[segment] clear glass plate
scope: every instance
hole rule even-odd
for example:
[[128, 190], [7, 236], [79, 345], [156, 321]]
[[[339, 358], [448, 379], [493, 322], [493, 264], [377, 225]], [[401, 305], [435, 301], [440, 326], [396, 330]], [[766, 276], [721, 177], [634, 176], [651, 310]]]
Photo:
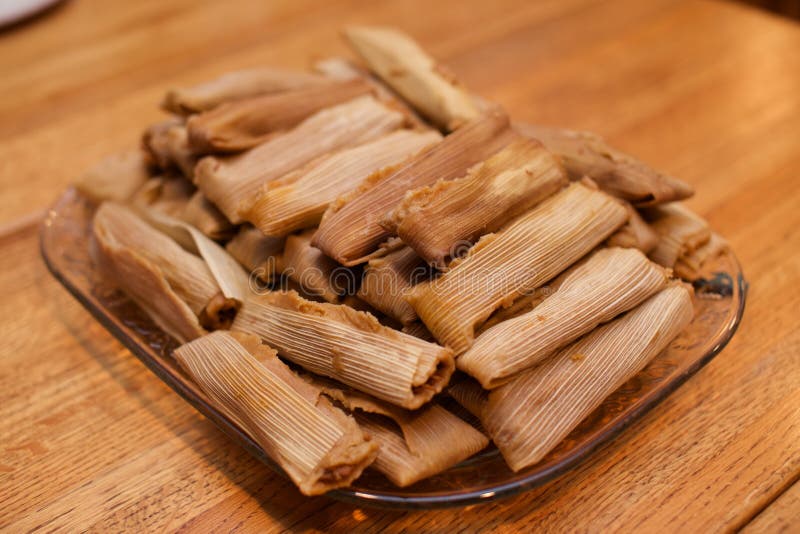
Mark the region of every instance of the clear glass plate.
[[[743, 313], [747, 287], [738, 262], [732, 253], [725, 253], [706, 268], [705, 277], [694, 284], [698, 293], [696, 317], [683, 333], [642, 371], [612, 395], [539, 463], [516, 473], [508, 469], [498, 451], [492, 447], [447, 471], [406, 488], [397, 488], [377, 472], [367, 470], [351, 487], [330, 492], [331, 497], [360, 505], [404, 509], [434, 508], [466, 505], [511, 496], [540, 485], [574, 467], [657, 404], [721, 351], [735, 332]], [[140, 309], [121, 293], [103, 282], [94, 269], [88, 253], [89, 227], [94, 206], [71, 188], [62, 195], [48, 214], [41, 230], [41, 252], [50, 271], [92, 315], [166, 383], [214, 423], [232, 439], [276, 471], [282, 471], [249, 437], [211, 405], [206, 397], [180, 369], [170, 353], [178, 344], [158, 328]]]

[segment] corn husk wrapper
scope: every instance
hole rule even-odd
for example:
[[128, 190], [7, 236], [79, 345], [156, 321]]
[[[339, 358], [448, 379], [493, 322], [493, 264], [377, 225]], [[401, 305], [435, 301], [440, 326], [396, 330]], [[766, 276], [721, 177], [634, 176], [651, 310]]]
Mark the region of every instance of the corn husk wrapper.
[[408, 292], [407, 299], [422, 320], [440, 343], [453, 348], [457, 356], [467, 350], [473, 342], [475, 328], [505, 303], [511, 303], [522, 294], [542, 285], [580, 258], [605, 239], [627, 220], [627, 213], [623, 205], [603, 192], [579, 181], [551, 197], [495, 234], [484, 236], [463, 258], [452, 262], [448, 271], [434, 281], [418, 285]]
[[158, 325], [182, 342], [204, 334], [203, 327], [210, 328], [226, 327], [238, 307], [238, 303], [225, 297], [206, 263], [199, 257], [185, 250], [175, 241], [146, 223], [130, 209], [122, 205], [106, 202], [99, 207], [93, 220], [93, 254], [101, 269], [111, 276], [116, 284], [149, 314]]
[[226, 73], [218, 78], [189, 87], [172, 89], [167, 92], [161, 105], [166, 110], [181, 115], [187, 115], [212, 109], [223, 103], [259, 95], [299, 89], [319, 85], [325, 85], [330, 82], [322, 76], [311, 73], [271, 68], [254, 68]]
[[511, 469], [517, 471], [540, 460], [561, 441], [608, 396], [640, 371], [678, 335], [693, 318], [692, 289], [676, 284], [661, 291], [636, 308], [563, 349], [543, 363], [490, 393], [488, 402], [481, 414], [483, 423]]
[[108, 200], [119, 202], [124, 202], [131, 198], [149, 179], [149, 175], [147, 161], [141, 151], [130, 151], [111, 155], [104, 158], [83, 173], [75, 182], [76, 189], [96, 203]]
[[269, 457], [279, 464], [304, 495], [318, 495], [335, 488], [349, 485], [377, 455], [377, 445], [366, 437], [353, 418], [331, 405], [318, 389], [299, 378], [277, 358], [274, 351], [264, 346], [255, 346], [251, 340], [239, 340], [229, 333], [215, 332], [177, 348], [174, 353], [176, 359], [220, 411], [254, 439]]
[[396, 405], [414, 410], [427, 402], [445, 386], [454, 369], [452, 351], [383, 326], [372, 316], [345, 306], [314, 302], [303, 299], [295, 292], [273, 292], [253, 297], [244, 303], [231, 329], [257, 334], [284, 357], [312, 372], [336, 379], [354, 388]]
[[437, 63], [409, 36], [389, 28], [359, 26], [347, 28], [344, 32], [345, 37], [353, 48], [366, 63], [371, 70], [425, 116], [438, 126], [451, 131], [478, 117], [479, 111], [469, 95], [453, 76]]
[[305, 120], [292, 130], [271, 139], [242, 154], [228, 157], [204, 157], [195, 168], [196, 184], [212, 202], [234, 223], [242, 222], [241, 212], [246, 210], [264, 184], [277, 179], [319, 157], [340, 149], [361, 144], [382, 136], [400, 127], [404, 120], [402, 115], [387, 108], [369, 96], [361, 96], [349, 102], [320, 111]]
[[284, 250], [276, 258], [276, 268], [278, 273], [282, 273], [300, 285], [306, 293], [319, 297], [330, 303], [338, 303], [343, 294], [354, 292], [353, 282], [355, 278], [351, 272], [323, 254], [319, 249], [311, 246], [311, 238], [316, 229], [311, 229], [298, 234], [293, 234], [286, 238]]
[[729, 246], [726, 240], [716, 233], [712, 232], [709, 240], [704, 244], [691, 251], [679, 256], [673, 268], [675, 274], [685, 280], [695, 280], [701, 276], [704, 265], [709, 261], [717, 257], [726, 251]]
[[636, 159], [611, 147], [601, 138], [593, 133], [515, 123], [515, 127], [524, 135], [540, 140], [550, 150], [561, 158], [565, 168], [573, 180], [579, 180], [586, 175], [596, 182], [601, 189], [612, 195], [630, 202], [638, 207], [665, 203], [690, 197], [693, 193], [692, 187], [682, 181], [659, 172]]
[[650, 251], [649, 256], [652, 260], [666, 267], [674, 267], [678, 260], [689, 255], [707, 243], [711, 237], [711, 231], [707, 222], [681, 203], [673, 203], [665, 206], [660, 206], [645, 210], [644, 216], [659, 237], [657, 245]]
[[152, 163], [164, 171], [178, 170], [187, 179], [192, 180], [194, 173], [194, 167], [197, 161], [197, 157], [192, 151], [189, 145], [186, 125], [180, 119], [170, 119], [153, 125], [146, 129], [142, 139], [142, 144], [149, 156]]
[[431, 270], [423, 260], [409, 247], [403, 247], [380, 258], [370, 259], [364, 271], [361, 286], [358, 291], [358, 296], [382, 312], [398, 321], [403, 325], [407, 325], [417, 320], [417, 314], [405, 298], [407, 291], [419, 282], [429, 280], [431, 276]]
[[461, 176], [473, 165], [482, 161], [502, 149], [517, 136], [509, 129], [507, 117], [502, 112], [493, 111], [447, 136], [438, 144], [414, 157], [406, 164], [384, 178], [331, 205], [325, 214], [312, 243], [340, 263], [350, 266], [365, 262], [376, 255], [379, 247], [390, 235], [379, 223], [379, 218], [401, 201], [406, 191], [434, 183], [438, 179], [452, 179]]
[[276, 273], [274, 260], [268, 268], [267, 262], [270, 258], [274, 258], [284, 249], [285, 237], [272, 237], [264, 236], [260, 230], [249, 225], [242, 225], [234, 236], [225, 246], [226, 250], [244, 267], [250, 272], [267, 281]]
[[620, 314], [631, 309], [667, 285], [668, 275], [663, 268], [650, 261], [637, 249], [608, 248], [599, 250], [566, 278], [555, 293], [529, 312], [499, 324], [483, 332], [468, 351], [457, 358], [457, 367], [478, 380], [485, 389], [493, 389], [511, 380], [513, 376], [542, 362], [560, 348]]
[[470, 413], [482, 422], [484, 419], [484, 412], [488, 403], [489, 392], [481, 387], [479, 383], [473, 379], [458, 372], [451, 381], [446, 390], [447, 394]]
[[610, 247], [636, 248], [645, 253], [650, 252], [658, 243], [659, 237], [653, 228], [645, 221], [634, 207], [628, 203], [625, 203], [629, 213], [628, 221], [616, 232], [610, 236], [606, 243]]
[[470, 457], [486, 447], [490, 441], [485, 435], [439, 404], [431, 403], [413, 412], [399, 408], [326, 380], [313, 380], [313, 384], [319, 386], [324, 393], [342, 405], [353, 414], [359, 424], [379, 445], [378, 455], [371, 467], [382, 473], [397, 486], [404, 487], [441, 472]]
[[231, 237], [235, 231], [234, 227], [228, 219], [203, 195], [201, 191], [195, 191], [185, 206], [183, 211], [178, 217], [185, 222], [198, 229], [205, 235], [214, 240], [224, 240]]
[[566, 174], [558, 161], [538, 142], [520, 138], [473, 169], [464, 177], [453, 180], [445, 180], [408, 192], [402, 202], [386, 215], [381, 225], [398, 236], [425, 260], [441, 269], [446, 266], [446, 259], [457, 256], [459, 249], [477, 240], [480, 236], [494, 231], [565, 186], [568, 182]]
[[265, 185], [245, 216], [266, 235], [277, 236], [285, 235], [293, 231], [318, 225], [327, 207], [340, 196], [355, 188], [375, 174], [385, 174], [384, 169], [397, 165], [417, 153], [441, 140], [441, 135], [434, 131], [398, 130], [373, 141], [320, 158], [284, 178], [285, 185]]
[[238, 152], [255, 146], [263, 142], [276, 132], [292, 128], [311, 115], [325, 108], [340, 104], [371, 91], [370, 85], [360, 79], [343, 82], [315, 85], [291, 91], [264, 95], [225, 103], [211, 110], [190, 117], [187, 122], [189, 141], [192, 151], [198, 154], [205, 154], [219, 152]]

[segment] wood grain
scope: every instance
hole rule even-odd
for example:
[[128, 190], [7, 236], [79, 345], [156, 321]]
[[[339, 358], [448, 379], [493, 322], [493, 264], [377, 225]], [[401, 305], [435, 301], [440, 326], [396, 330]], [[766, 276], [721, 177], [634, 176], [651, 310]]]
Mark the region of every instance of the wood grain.
[[[800, 280], [800, 26], [732, 3], [660, 0], [497, 2], [345, 2], [214, 2], [142, 0], [137, 2], [69, 1], [48, 16], [0, 35], [0, 262], [0, 286], [5, 294], [0, 310], [0, 529], [13, 532], [35, 529], [90, 530], [396, 531], [563, 530], [728, 530], [749, 524], [754, 531], [797, 530], [800, 424], [800, 332], [796, 327]], [[80, 170], [104, 153], [136, 144], [140, 128], [160, 115], [155, 106], [165, 86], [201, 79], [224, 70], [259, 64], [304, 65], [310, 56], [345, 51], [335, 33], [348, 22], [390, 23], [404, 27], [480, 93], [502, 103], [520, 120], [594, 129], [614, 144], [693, 184], [698, 194], [689, 202], [732, 244], [752, 285], [744, 320], [732, 343], [711, 363], [638, 423], [571, 473], [517, 498], [462, 510], [404, 513], [356, 508], [323, 498], [307, 499], [227, 440], [124, 350], [50, 278], [38, 256], [36, 227], [19, 220], [41, 211]]]

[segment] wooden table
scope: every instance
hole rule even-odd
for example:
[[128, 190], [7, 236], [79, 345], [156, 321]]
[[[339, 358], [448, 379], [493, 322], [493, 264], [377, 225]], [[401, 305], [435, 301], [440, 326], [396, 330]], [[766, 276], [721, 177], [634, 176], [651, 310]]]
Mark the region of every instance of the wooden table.
[[[94, 530], [409, 530], [445, 531], [502, 530], [704, 530], [800, 528], [800, 241], [800, 26], [737, 4], [666, 0], [620, 1], [558, 0], [339, 2], [241, 0], [235, 8], [228, 2], [71, 0], [43, 18], [0, 34], [0, 288], [6, 297], [0, 306], [0, 527], [14, 533], [31, 529]], [[136, 144], [139, 130], [160, 116], [155, 105], [166, 86], [200, 80], [225, 70], [261, 64], [303, 66], [309, 58], [345, 51], [336, 29], [352, 22], [389, 23], [407, 29], [476, 91], [505, 105], [519, 119], [596, 130], [614, 144], [695, 185], [698, 194], [688, 203], [730, 240], [752, 285], [741, 330], [722, 354], [644, 418], [578, 468], [546, 486], [505, 501], [458, 510], [404, 513], [357, 508], [321, 497], [309, 500], [231, 443], [107, 334], [47, 273], [37, 250], [37, 223], [44, 209], [80, 170], [104, 154]]]

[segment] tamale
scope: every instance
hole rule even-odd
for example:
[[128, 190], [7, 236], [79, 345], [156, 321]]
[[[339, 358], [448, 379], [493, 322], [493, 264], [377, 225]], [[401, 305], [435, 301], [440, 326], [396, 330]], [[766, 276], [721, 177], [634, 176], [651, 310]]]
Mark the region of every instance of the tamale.
[[188, 179], [192, 181], [194, 174], [194, 167], [197, 161], [197, 157], [189, 147], [188, 136], [186, 125], [178, 119], [170, 119], [153, 125], [146, 129], [142, 139], [142, 144], [154, 165], [165, 171], [177, 170]]
[[437, 63], [410, 37], [398, 31], [388, 28], [357, 26], [345, 29], [344, 35], [353, 48], [367, 64], [369, 68], [436, 125], [451, 131], [478, 117], [479, 111], [469, 95], [453, 76]]
[[364, 272], [361, 285], [358, 291], [358, 296], [382, 312], [398, 321], [405, 326], [417, 320], [417, 314], [411, 306], [405, 299], [406, 292], [413, 286], [420, 282], [429, 280], [432, 274], [431, 270], [423, 260], [409, 247], [403, 247], [382, 257], [369, 260]]
[[629, 215], [628, 221], [616, 232], [610, 236], [606, 243], [609, 246], [615, 246], [627, 248], [636, 248], [646, 253], [650, 252], [658, 244], [659, 236], [652, 227], [644, 220], [636, 209], [630, 204], [626, 202], [626, 207], [628, 211]]
[[659, 206], [645, 210], [643, 214], [659, 237], [657, 245], [650, 251], [649, 256], [652, 260], [666, 267], [674, 267], [678, 260], [690, 254], [708, 242], [711, 236], [711, 231], [707, 222], [681, 203], [673, 203], [665, 206]]
[[276, 266], [277, 272], [289, 277], [301, 286], [305, 292], [321, 298], [327, 302], [338, 303], [342, 295], [355, 293], [355, 275], [349, 270], [341, 266], [311, 245], [311, 238], [316, 229], [312, 229], [288, 236], [283, 251], [276, 257]]
[[313, 302], [300, 298], [298, 293], [291, 292], [273, 292], [253, 297], [243, 304], [232, 327], [233, 330], [257, 334], [284, 357], [312, 372], [336, 379], [354, 388], [396, 405], [409, 409], [416, 409], [428, 401], [445, 386], [454, 369], [452, 351], [381, 325], [373, 316], [342, 305]]
[[667, 285], [668, 276], [664, 269], [647, 259], [642, 252], [636, 249], [608, 248], [599, 250], [564, 280], [557, 291], [529, 312], [499, 324], [483, 332], [469, 349], [456, 360], [457, 367], [478, 380], [485, 389], [493, 389], [508, 381], [515, 375], [540, 363], [560, 348], [620, 314], [631, 309]]
[[311, 115], [321, 110], [350, 100], [371, 91], [370, 85], [361, 80], [356, 79], [348, 81], [307, 87], [295, 90], [243, 99], [225, 103], [211, 110], [190, 117], [187, 122], [189, 144], [193, 152], [200, 154], [220, 152], [235, 152], [245, 150], [259, 144], [276, 132], [292, 128]]
[[665, 203], [690, 197], [693, 193], [692, 187], [682, 181], [655, 170], [638, 160], [609, 146], [602, 138], [593, 133], [515, 123], [514, 126], [520, 133], [543, 142], [546, 147], [561, 158], [565, 168], [574, 181], [587, 176], [596, 182], [601, 189], [612, 195], [630, 202], [638, 207]]
[[200, 160], [195, 169], [197, 185], [212, 202], [234, 223], [242, 222], [240, 209], [246, 210], [261, 186], [302, 166], [314, 159], [340, 149], [364, 143], [377, 138], [400, 127], [404, 120], [402, 115], [385, 107], [370, 96], [361, 96], [349, 102], [325, 109], [313, 115], [288, 132], [278, 135], [240, 155], [225, 157], [206, 157]]
[[101, 202], [105, 200], [120, 202], [125, 202], [138, 190], [144, 185], [149, 178], [148, 165], [143, 153], [137, 150], [110, 155], [104, 158], [83, 173], [75, 182], [75, 188], [95, 202]]
[[130, 209], [122, 205], [106, 202], [97, 209], [93, 223], [94, 255], [96, 260], [121, 288], [139, 304], [162, 327], [172, 335], [183, 341], [202, 334], [201, 325], [207, 328], [224, 328], [228, 326], [240, 303], [225, 296], [207, 264], [199, 257], [185, 250], [175, 241], [143, 221]]
[[358, 423], [379, 445], [378, 457], [370, 467], [382, 473], [399, 487], [405, 487], [445, 470], [477, 453], [488, 445], [489, 441], [485, 435], [440, 405], [433, 402], [415, 411], [407, 411], [377, 400], [359, 392], [343, 388], [334, 383], [314, 380], [313, 384], [320, 387], [322, 391], [351, 412]]
[[343, 265], [353, 265], [367, 261], [376, 250], [390, 235], [377, 221], [381, 216], [401, 201], [406, 191], [434, 183], [438, 179], [451, 179], [461, 176], [473, 165], [482, 161], [502, 149], [517, 136], [508, 126], [508, 120], [505, 114], [495, 110], [464, 126], [446, 137], [438, 144], [414, 157], [406, 164], [371, 187], [365, 189], [345, 202], [335, 202], [325, 214], [312, 243]]
[[715, 258], [722, 254], [729, 246], [727, 242], [719, 234], [712, 232], [709, 240], [704, 244], [695, 249], [680, 256], [676, 262], [673, 268], [675, 274], [685, 280], [693, 281], [700, 277], [702, 268], [706, 262]]
[[426, 341], [432, 342], [436, 342], [433, 336], [424, 324], [420, 321], [416, 321], [402, 326], [401, 331], [405, 333]]
[[678, 335], [693, 318], [692, 290], [682, 285], [671, 285], [621, 317], [595, 330], [542, 363], [489, 394], [489, 400], [482, 413], [482, 422], [510, 467], [516, 471], [539, 461], [607, 397], [640, 371]]
[[451, 180], [441, 180], [432, 185], [410, 191], [400, 203], [381, 221], [384, 228], [398, 236], [425, 260], [441, 269], [445, 268], [447, 259], [456, 255], [460, 247], [473, 242], [482, 235], [497, 230], [506, 223], [565, 186], [568, 182], [566, 174], [558, 161], [539, 142], [520, 138], [468, 172], [466, 176]]
[[185, 210], [192, 197], [197, 191], [193, 185], [182, 177], [173, 175], [163, 175], [154, 177], [145, 182], [132, 196], [129, 200], [130, 204], [138, 209], [152, 209], [178, 218]]
[[473, 379], [458, 372], [451, 381], [446, 390], [447, 394], [470, 413], [481, 421], [484, 421], [484, 411], [487, 405], [489, 392], [481, 387], [479, 383]]
[[299, 229], [315, 226], [319, 223], [328, 205], [340, 196], [357, 187], [365, 180], [376, 174], [385, 175], [385, 169], [400, 164], [409, 157], [440, 141], [441, 135], [432, 130], [426, 131], [398, 130], [373, 141], [320, 158], [280, 180], [285, 185], [274, 185], [266, 184], [244, 216], [267, 235], [281, 236]]
[[250, 349], [229, 333], [215, 332], [184, 345], [174, 351], [175, 358], [210, 399], [216, 407], [256, 441], [268, 456], [279, 464], [304, 495], [318, 495], [335, 488], [349, 485], [377, 455], [377, 445], [366, 436], [353, 419], [334, 406], [315, 388], [298, 377], [277, 358], [274, 351], [263, 346], [253, 348], [253, 343], [245, 340]]
[[212, 109], [222, 103], [260, 95], [298, 89], [318, 85], [326, 85], [330, 82], [325, 77], [306, 72], [267, 68], [254, 68], [224, 74], [218, 78], [189, 87], [171, 89], [167, 92], [161, 105], [166, 110], [180, 115], [184, 115]]
[[[242, 265], [249, 271], [266, 280], [274, 274], [274, 267], [264, 271], [268, 259], [276, 256], [284, 249], [285, 237], [272, 237], [264, 236], [258, 229], [248, 225], [243, 225], [229, 242], [225, 246], [226, 250]], [[256, 272], [261, 268], [262, 272]]]
[[417, 285], [407, 293], [407, 299], [422, 320], [441, 344], [451, 347], [457, 355], [463, 353], [472, 344], [475, 328], [506, 302], [510, 303], [520, 295], [541, 285], [583, 256], [626, 221], [627, 213], [623, 205], [608, 195], [578, 181], [542, 203], [497, 233], [484, 236], [462, 259], [453, 261], [447, 272], [431, 282]]

